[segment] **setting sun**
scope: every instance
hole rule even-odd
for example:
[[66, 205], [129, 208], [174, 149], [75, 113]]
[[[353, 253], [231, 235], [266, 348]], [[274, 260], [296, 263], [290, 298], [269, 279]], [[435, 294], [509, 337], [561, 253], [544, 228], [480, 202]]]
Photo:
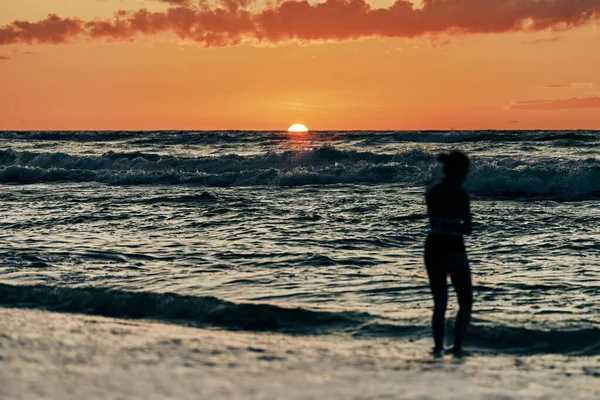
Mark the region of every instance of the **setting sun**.
[[288, 130], [288, 132], [308, 132], [308, 128], [305, 125], [301, 124], [295, 124], [291, 126], [290, 126]]

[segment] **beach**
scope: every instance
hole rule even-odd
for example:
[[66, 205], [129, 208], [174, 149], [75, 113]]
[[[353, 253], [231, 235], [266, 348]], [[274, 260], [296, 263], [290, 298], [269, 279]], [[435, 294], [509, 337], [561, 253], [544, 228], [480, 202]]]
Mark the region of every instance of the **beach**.
[[[600, 133], [596, 131], [462, 132], [313, 132], [300, 138], [273, 131], [176, 132], [0, 132], [0, 260], [1, 399], [162, 398], [269, 399], [320, 398], [597, 399], [600, 346], [599, 267]], [[424, 189], [441, 178], [437, 153], [457, 148], [469, 153], [473, 164], [464, 186], [471, 196], [474, 233], [465, 238], [473, 278], [474, 310], [465, 343], [468, 357], [432, 359], [431, 315], [433, 303], [423, 259], [423, 247], [428, 228]], [[445, 346], [452, 345], [457, 302], [450, 286]]]
[[446, 356], [439, 360], [428, 356], [429, 341], [404, 342], [391, 339], [366, 340], [324, 336], [305, 336], [228, 331], [217, 329], [200, 329], [169, 323], [144, 320], [119, 319], [18, 308], [0, 308], [0, 394], [3, 399], [162, 399], [166, 398], [263, 399], [529, 399], [597, 399], [600, 394], [598, 357], [572, 357], [561, 355], [506, 357], [498, 354], [474, 355], [461, 359]]

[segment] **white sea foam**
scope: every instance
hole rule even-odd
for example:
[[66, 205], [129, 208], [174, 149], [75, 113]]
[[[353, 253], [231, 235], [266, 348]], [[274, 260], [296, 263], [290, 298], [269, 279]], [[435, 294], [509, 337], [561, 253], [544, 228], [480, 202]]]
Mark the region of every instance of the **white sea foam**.
[[[210, 157], [187, 157], [164, 156], [147, 153], [106, 153], [100, 156], [75, 156], [63, 153], [18, 152], [11, 150], [0, 151], [0, 182], [31, 183], [64, 181], [69, 182], [96, 182], [121, 185], [134, 184], [196, 184], [208, 186], [259, 186], [263, 185], [286, 186], [370, 183], [376, 184], [399, 183], [426, 185], [439, 168], [435, 161], [435, 155], [425, 150], [407, 150], [391, 154], [380, 154], [368, 151], [342, 150], [327, 146], [314, 149], [289, 151], [252, 156], [229, 155]], [[525, 161], [515, 158], [497, 158], [489, 157], [475, 157], [467, 187], [474, 195], [490, 197], [544, 197], [559, 200], [575, 200], [597, 198], [600, 194], [600, 161], [594, 158], [574, 161], [548, 158], [543, 160]]]

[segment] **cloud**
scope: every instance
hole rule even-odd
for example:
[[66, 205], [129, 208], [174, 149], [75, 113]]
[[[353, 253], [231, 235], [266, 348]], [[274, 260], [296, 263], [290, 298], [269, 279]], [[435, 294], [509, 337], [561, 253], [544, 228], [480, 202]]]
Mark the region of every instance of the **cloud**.
[[551, 84], [543, 86], [543, 88], [556, 89], [575, 89], [588, 88], [592, 88], [596, 85], [592, 83], [560, 83], [556, 84]]
[[170, 4], [173, 5], [177, 5], [184, 6], [190, 5], [191, 1], [192, 0], [157, 0], [157, 1]]
[[527, 44], [532, 44], [549, 43], [553, 43], [557, 42], [562, 41], [562, 38], [558, 36], [552, 36], [554, 37], [542, 38], [526, 41], [522, 42], [524, 43]]
[[573, 86], [570, 84], [549, 84], [551, 85], [542, 86], [545, 88], [570, 88]]
[[61, 18], [51, 13], [45, 20], [35, 22], [19, 21], [15, 21], [8, 25], [0, 27], [0, 45], [23, 43], [31, 44], [36, 43], [52, 43], [54, 44], [63, 43], [75, 36], [85, 33], [82, 21], [74, 18]]
[[515, 110], [538, 111], [553, 111], [577, 109], [600, 109], [600, 96], [594, 97], [561, 99], [547, 100], [533, 100], [513, 102], [509, 108]]
[[3, 61], [10, 60], [10, 57], [2, 55], [0, 55], [0, 61]]
[[158, 0], [171, 5], [165, 12], [153, 12], [143, 9], [136, 11], [118, 11], [113, 19], [85, 21], [77, 18], [62, 18], [53, 14], [38, 22], [15, 21], [0, 28], [0, 45], [23, 43], [65, 43], [77, 37], [96, 39], [131, 40], [140, 35], [155, 35], [163, 33], [173, 33], [183, 39], [195, 41], [207, 47], [234, 45], [247, 41], [274, 44], [288, 41], [311, 42], [351, 40], [370, 37], [389, 38], [404, 38], [450, 34], [502, 33], [509, 32], [564, 31], [600, 20], [600, 0], [424, 0], [420, 9], [407, 0], [398, 0], [388, 8], [374, 8], [364, 0], [328, 0], [314, 5], [305, 0], [290, 0], [278, 1], [256, 12], [250, 10], [251, 0], [223, 0], [216, 6], [210, 6], [206, 0], [195, 2], [180, 0]]

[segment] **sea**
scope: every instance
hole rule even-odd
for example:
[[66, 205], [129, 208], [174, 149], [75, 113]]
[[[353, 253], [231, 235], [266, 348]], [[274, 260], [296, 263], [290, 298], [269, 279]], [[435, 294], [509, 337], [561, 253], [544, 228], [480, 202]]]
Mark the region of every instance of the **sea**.
[[[476, 354], [556, 354], [587, 357], [600, 356], [600, 131], [332, 131], [297, 133], [274, 131], [196, 131], [0, 132], [0, 306], [27, 307], [122, 318], [168, 321], [199, 328], [370, 341], [380, 339], [422, 344], [424, 353], [430, 349], [432, 299], [423, 262], [423, 244], [429, 228], [423, 196], [427, 186], [442, 178], [436, 155], [456, 149], [467, 153], [473, 162], [465, 186], [470, 195], [475, 230], [465, 239], [474, 282], [473, 318], [465, 347]], [[450, 345], [457, 300], [450, 295], [447, 338]]]

